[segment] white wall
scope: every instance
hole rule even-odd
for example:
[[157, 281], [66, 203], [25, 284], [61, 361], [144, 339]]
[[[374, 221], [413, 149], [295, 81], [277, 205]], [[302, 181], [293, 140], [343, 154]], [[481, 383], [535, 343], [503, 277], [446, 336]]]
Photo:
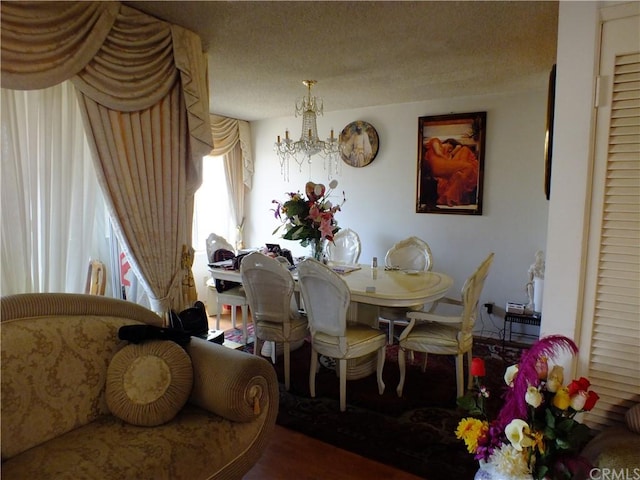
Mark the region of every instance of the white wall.
[[[339, 225], [357, 230], [363, 240], [361, 262], [368, 263], [374, 255], [382, 262], [387, 249], [395, 242], [410, 235], [417, 235], [428, 242], [434, 255], [434, 270], [446, 272], [455, 279], [452, 294], [456, 295], [467, 277], [491, 250], [497, 254], [486, 284], [482, 302], [492, 302], [503, 307], [506, 301], [526, 301], [527, 271], [537, 249], [545, 250], [548, 203], [544, 194], [544, 142], [546, 121], [547, 81], [537, 91], [510, 95], [471, 97], [333, 112], [318, 119], [319, 136], [326, 137], [332, 127], [337, 132], [354, 120], [365, 120], [375, 127], [381, 140], [377, 158], [366, 168], [354, 168], [343, 163], [337, 191], [344, 190], [347, 200], [337, 218]], [[485, 152], [483, 216], [415, 213], [416, 190], [418, 117], [425, 115], [487, 111], [487, 139]], [[307, 180], [328, 183], [320, 161], [299, 173], [296, 165], [291, 166], [291, 182], [286, 184], [282, 179], [278, 161], [272, 148], [276, 137], [289, 128], [293, 137], [299, 136], [301, 121], [293, 116], [251, 123], [255, 168], [254, 185], [246, 204], [245, 245], [258, 246], [274, 240], [300, 256], [308, 252], [297, 244], [271, 235], [278, 224], [271, 211], [273, 199], [285, 200], [284, 192], [302, 190]], [[496, 315], [490, 317], [485, 313], [478, 327], [486, 335], [496, 335], [503, 319]], [[324, 98], [325, 104], [330, 106], [331, 98]]]
[[[559, 11], [555, 128], [551, 199], [548, 203], [543, 196], [543, 146], [546, 104], [546, 85], [541, 85], [540, 90], [524, 95], [464, 98], [330, 113], [319, 119], [320, 135], [325, 136], [332, 126], [338, 133], [349, 122], [360, 119], [372, 123], [380, 135], [380, 152], [372, 164], [357, 170], [344, 164], [339, 189], [345, 189], [348, 200], [338, 218], [341, 224], [356, 229], [363, 237], [362, 261], [367, 263], [374, 254], [382, 260], [385, 250], [396, 240], [416, 233], [430, 243], [435, 257], [435, 269], [447, 272], [457, 280], [454, 289], [458, 290], [466, 276], [489, 250], [498, 253], [484, 292], [483, 302], [493, 301], [499, 306], [508, 300], [524, 300], [527, 271], [537, 249], [546, 250], [546, 266], [542, 334], [560, 333], [575, 339], [579, 338], [582, 294], [586, 202], [590, 191], [590, 163], [592, 136], [592, 104], [593, 80], [597, 59], [600, 2], [561, 1]], [[421, 116], [483, 110], [488, 112], [485, 176], [484, 214], [480, 217], [414, 213], [417, 152], [417, 118]], [[307, 170], [301, 174], [292, 169], [292, 181], [288, 185], [282, 181], [277, 161], [272, 149], [273, 142], [287, 127], [299, 136], [300, 119], [291, 117], [252, 123], [256, 173], [253, 189], [247, 199], [246, 244], [256, 246], [275, 239], [298, 254], [305, 253], [298, 245], [270, 236], [277, 223], [270, 212], [272, 199], [283, 199], [285, 191], [301, 189], [310, 176]], [[482, 320], [490, 334], [503, 326], [501, 318], [484, 314]], [[321, 169], [315, 168], [311, 178], [317, 182], [327, 180]], [[200, 278], [207, 269], [203, 266], [196, 278], [200, 290]], [[332, 99], [324, 98], [328, 106]]]
[[584, 267], [587, 204], [591, 189], [591, 157], [592, 153], [594, 80], [597, 61], [597, 43], [599, 39], [599, 2], [560, 2], [558, 31], [556, 102], [551, 193], [548, 229], [544, 309], [542, 324], [542, 334], [559, 333], [578, 340], [579, 336]]

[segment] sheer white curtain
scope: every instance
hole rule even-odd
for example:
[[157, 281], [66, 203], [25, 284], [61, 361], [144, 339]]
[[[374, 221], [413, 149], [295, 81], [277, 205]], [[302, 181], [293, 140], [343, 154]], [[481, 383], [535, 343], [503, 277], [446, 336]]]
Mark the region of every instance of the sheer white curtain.
[[14, 89], [44, 88], [70, 77], [78, 90], [85, 128], [101, 185], [123, 246], [129, 255], [131, 264], [148, 291], [153, 310], [166, 313], [170, 307], [179, 309], [183, 304], [182, 286], [191, 273], [181, 260], [183, 249], [190, 244], [193, 195], [201, 181], [201, 157], [212, 150], [208, 110], [208, 94], [206, 86], [206, 60], [199, 37], [186, 29], [159, 20], [118, 2], [5, 2], [0, 3], [2, 30], [2, 87]]
[[32, 292], [84, 292], [88, 260], [92, 257], [108, 262], [109, 250], [106, 230], [107, 218], [104, 202], [97, 180], [76, 99], [75, 89], [70, 82], [65, 82], [43, 90], [19, 91], [2, 89], [1, 134], [2, 167], [1, 186], [1, 291], [3, 295]]

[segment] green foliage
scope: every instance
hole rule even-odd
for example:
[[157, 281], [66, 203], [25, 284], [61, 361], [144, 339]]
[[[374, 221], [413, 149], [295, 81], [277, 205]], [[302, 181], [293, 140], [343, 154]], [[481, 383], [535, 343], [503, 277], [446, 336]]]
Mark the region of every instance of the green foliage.
[[485, 420], [488, 420], [485, 407], [485, 398], [478, 377], [474, 377], [475, 387], [467, 391], [464, 396], [458, 397], [456, 400], [457, 405], [468, 412], [470, 416], [481, 418]]

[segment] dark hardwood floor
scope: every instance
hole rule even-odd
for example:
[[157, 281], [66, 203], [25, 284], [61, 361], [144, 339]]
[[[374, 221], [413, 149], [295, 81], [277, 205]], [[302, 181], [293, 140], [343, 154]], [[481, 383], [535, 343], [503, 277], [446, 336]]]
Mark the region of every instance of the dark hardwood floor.
[[244, 476], [242, 480], [283, 480], [287, 479], [304, 480], [344, 480], [351, 479], [417, 480], [421, 478], [411, 474], [368, 459], [350, 452], [319, 441], [283, 427], [276, 425], [274, 434], [269, 445], [256, 465]]
[[[287, 479], [304, 480], [341, 480], [354, 479], [417, 480], [421, 478], [411, 474], [333, 446], [289, 429], [276, 425], [274, 434], [269, 445], [256, 465], [244, 476], [242, 480], [283, 480]], [[221, 318], [220, 329], [226, 329], [231, 328], [231, 320], [229, 312], [224, 312]], [[215, 329], [215, 316], [209, 318], [210, 327]], [[238, 311], [238, 322], [242, 321]]]

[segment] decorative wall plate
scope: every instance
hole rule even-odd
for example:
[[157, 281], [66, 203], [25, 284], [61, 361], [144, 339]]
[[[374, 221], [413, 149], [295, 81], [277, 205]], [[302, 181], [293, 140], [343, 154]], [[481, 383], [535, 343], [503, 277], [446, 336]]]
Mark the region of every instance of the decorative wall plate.
[[364, 121], [354, 121], [345, 126], [339, 136], [339, 147], [342, 160], [346, 163], [354, 167], [364, 167], [371, 163], [377, 155], [379, 146], [379, 140], [377, 132], [372, 125]]

